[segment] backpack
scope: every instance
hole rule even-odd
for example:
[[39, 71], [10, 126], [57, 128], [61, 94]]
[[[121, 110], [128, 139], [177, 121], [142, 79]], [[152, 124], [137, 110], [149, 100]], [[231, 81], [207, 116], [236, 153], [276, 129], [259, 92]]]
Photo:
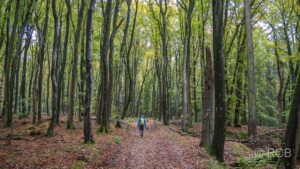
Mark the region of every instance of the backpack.
[[145, 119], [141, 118], [140, 121], [140, 125], [144, 125], [145, 123]]

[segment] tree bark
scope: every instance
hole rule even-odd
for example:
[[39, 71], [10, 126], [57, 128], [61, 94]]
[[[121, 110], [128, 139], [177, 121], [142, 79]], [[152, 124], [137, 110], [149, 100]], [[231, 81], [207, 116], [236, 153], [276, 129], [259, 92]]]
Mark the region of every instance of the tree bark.
[[58, 87], [58, 83], [56, 74], [57, 64], [57, 56], [59, 32], [58, 19], [56, 8], [56, 0], [52, 0], [52, 9], [54, 20], [54, 36], [52, 54], [52, 60], [51, 71], [52, 89], [52, 116], [51, 120], [47, 133], [48, 136], [53, 136], [53, 131], [57, 118], [57, 103], [58, 93], [57, 89]]
[[288, 152], [291, 154], [284, 154], [283, 159], [282, 157], [284, 167], [280, 165], [282, 165], [282, 163], [278, 164], [283, 168], [288, 169], [293, 169], [296, 167], [296, 163], [298, 154], [300, 135], [300, 130], [299, 132], [300, 126], [299, 127], [300, 115], [300, 105], [299, 107], [300, 99], [300, 76], [298, 72], [298, 75], [296, 85], [294, 91], [293, 97], [289, 114], [289, 117], [286, 129], [284, 142], [283, 149], [284, 152]]
[[214, 131], [212, 143], [211, 152], [216, 158], [219, 162], [224, 160], [223, 156], [224, 152], [225, 135], [226, 129], [225, 123], [226, 121], [226, 112], [227, 112], [225, 96], [226, 91], [225, 82], [224, 58], [223, 51], [223, 2], [218, 0], [212, 0], [213, 8], [213, 52], [214, 56], [215, 82], [215, 96], [215, 112]]
[[8, 45], [6, 53], [4, 71], [5, 69], [5, 95], [4, 99], [5, 106], [4, 113], [5, 117], [4, 126], [7, 127], [12, 127], [12, 123], [13, 95], [13, 91], [14, 87], [12, 84], [12, 83], [14, 80], [15, 79], [11, 76], [15, 73], [11, 71], [13, 70], [13, 67], [12, 63], [13, 56], [13, 52], [15, 41], [17, 30], [18, 22], [19, 18], [20, 6], [20, 0], [16, 0], [16, 5], [14, 17], [14, 20], [11, 32], [8, 43]]
[[[182, 5], [185, 11], [186, 15], [184, 40], [184, 48], [183, 67], [183, 116], [182, 129], [185, 133], [187, 125], [190, 126], [192, 125], [193, 112], [190, 110], [190, 52], [190, 43], [192, 32], [192, 27], [191, 23], [192, 19], [192, 13], [194, 8], [194, 4], [195, 4], [194, 0], [189, 0], [189, 2], [188, 7], [186, 4]], [[188, 119], [186, 119], [186, 116], [188, 116]], [[188, 120], [187, 122], [185, 121]]]
[[86, 67], [86, 90], [84, 108], [84, 143], [90, 143], [94, 141], [93, 138], [91, 126], [91, 103], [93, 87], [93, 83], [92, 66], [92, 35], [93, 15], [95, 7], [96, 0], [90, 0], [90, 4], [87, 17], [86, 32], [86, 61], [85, 59]]
[[164, 125], [169, 125], [169, 114], [168, 110], [169, 104], [168, 106], [169, 95], [168, 88], [169, 90], [168, 77], [168, 69], [169, 61], [168, 57], [167, 34], [167, 20], [166, 16], [168, 8], [167, 0], [159, 0], [159, 5], [162, 22], [161, 28], [162, 28], [161, 34], [162, 50], [162, 55], [163, 59], [162, 66], [162, 104], [162, 111], [163, 121]]
[[274, 47], [274, 53], [276, 58], [277, 66], [277, 70], [279, 85], [279, 89], [277, 97], [277, 105], [280, 116], [280, 120], [282, 126], [283, 125], [285, 124], [284, 105], [284, 93], [285, 83], [284, 68], [284, 64], [280, 58], [277, 48], [278, 48], [278, 44], [275, 29], [274, 31], [274, 27], [273, 30]]
[[81, 26], [82, 26], [84, 10], [85, 2], [84, 0], [81, 0], [80, 8], [78, 12], [77, 25], [77, 27], [74, 36], [74, 59], [72, 67], [72, 73], [70, 90], [70, 94], [69, 107], [67, 125], [67, 129], [71, 129], [74, 128], [73, 120], [74, 110], [74, 105], [75, 91], [77, 75], [78, 59], [78, 48], [80, 40]]
[[256, 94], [255, 81], [254, 62], [254, 52], [253, 47], [252, 30], [251, 17], [250, 0], [244, 0], [245, 8], [245, 18], [246, 36], [246, 40], [248, 64], [248, 111], [249, 115], [248, 124], [248, 133], [250, 137], [255, 135], [257, 134], [257, 130], [256, 107]]
[[102, 133], [107, 133], [108, 131], [108, 125], [109, 105], [107, 105], [110, 104], [109, 98], [110, 100], [109, 95], [111, 95], [112, 94], [107, 92], [109, 92], [109, 73], [108, 56], [110, 41], [111, 18], [112, 16], [112, 0], [108, 0], [106, 4], [105, 10], [103, 15], [104, 19], [103, 27], [102, 28], [103, 36], [100, 47], [101, 64], [102, 68], [101, 73], [102, 74], [101, 79], [101, 85], [98, 87], [101, 87], [101, 97], [100, 101], [101, 101], [100, 105], [101, 111], [101, 121], [99, 131]]
[[[66, 64], [68, 56], [68, 50], [69, 38], [69, 34], [71, 15], [72, 11], [71, 2], [70, 0], [65, 0], [65, 2], [67, 6], [66, 23], [65, 32], [65, 36], [63, 48], [63, 52], [62, 59], [61, 68], [59, 72], [58, 79], [58, 93], [57, 106], [58, 110], [57, 113], [60, 114], [61, 99], [65, 98], [64, 97], [64, 81], [65, 83], [64, 77]], [[64, 109], [61, 110], [64, 112]], [[64, 107], [63, 104], [62, 106]]]
[[21, 95], [21, 110], [22, 112], [21, 117], [24, 118], [26, 114], [26, 85], [27, 67], [27, 56], [29, 48], [31, 41], [33, 29], [32, 28], [28, 28], [28, 32], [26, 34], [25, 47], [23, 60], [22, 77], [20, 89]]
[[215, 93], [214, 80], [213, 59], [209, 48], [207, 46], [206, 48], [206, 61], [204, 69], [204, 90], [203, 105], [204, 107], [202, 108], [203, 112], [202, 119], [202, 133], [200, 145], [206, 147], [211, 147], [214, 128], [214, 101], [215, 97], [214, 95]]

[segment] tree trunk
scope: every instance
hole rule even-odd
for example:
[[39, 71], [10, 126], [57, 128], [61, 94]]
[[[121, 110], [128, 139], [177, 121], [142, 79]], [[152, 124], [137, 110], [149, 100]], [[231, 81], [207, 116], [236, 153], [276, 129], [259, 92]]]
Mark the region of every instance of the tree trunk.
[[77, 27], [74, 36], [74, 59], [72, 69], [72, 73], [70, 91], [70, 95], [68, 116], [67, 125], [67, 129], [73, 129], [74, 127], [73, 121], [74, 109], [74, 105], [75, 91], [77, 75], [78, 59], [78, 48], [80, 39], [81, 27], [83, 19], [84, 10], [85, 2], [84, 0], [81, 0], [80, 9], [78, 12]]
[[91, 0], [89, 8], [87, 17], [86, 30], [86, 61], [85, 59], [86, 67], [86, 91], [84, 107], [84, 143], [90, 143], [94, 141], [93, 138], [91, 126], [91, 103], [93, 87], [93, 83], [92, 66], [92, 34], [93, 16], [96, 0]]
[[256, 111], [256, 96], [255, 81], [254, 62], [254, 52], [253, 47], [252, 30], [251, 17], [250, 0], [244, 0], [245, 8], [245, 20], [246, 34], [246, 38], [248, 62], [248, 109], [249, 113], [248, 126], [248, 133], [250, 137], [256, 135], [257, 133], [257, 129], [256, 124], [257, 126]]
[[33, 29], [32, 28], [28, 28], [29, 31], [26, 34], [25, 47], [23, 60], [22, 77], [20, 89], [21, 93], [21, 110], [22, 112], [21, 117], [24, 118], [26, 114], [26, 85], [27, 67], [27, 57], [28, 51], [31, 41]]
[[214, 82], [214, 76], [212, 56], [209, 48], [207, 46], [206, 48], [206, 63], [204, 69], [204, 92], [203, 105], [202, 112], [203, 110], [202, 117], [202, 133], [200, 145], [206, 147], [211, 147], [214, 128], [214, 98], [215, 91]]
[[43, 81], [44, 71], [43, 73], [44, 65], [45, 48], [47, 40], [48, 23], [49, 17], [50, 0], [47, 0], [46, 9], [46, 14], [44, 22], [45, 23], [43, 27], [42, 35], [41, 39], [42, 39], [40, 51], [39, 60], [39, 71], [38, 88], [37, 86], [38, 93], [37, 97], [38, 101], [38, 120], [39, 124], [41, 122], [42, 104], [42, 99], [43, 85]]
[[112, 14], [112, 0], [108, 0], [106, 4], [106, 7], [104, 13], [104, 21], [102, 29], [103, 35], [103, 37], [100, 48], [101, 62], [102, 69], [101, 72], [102, 76], [101, 77], [101, 85], [98, 87], [101, 87], [101, 97], [100, 101], [101, 101], [100, 105], [101, 115], [101, 126], [98, 130], [102, 133], [107, 133], [108, 131], [108, 121], [109, 109], [108, 111], [110, 101], [109, 100], [109, 95], [111, 95], [112, 94], [107, 92], [109, 92], [109, 73], [108, 56], [110, 41], [111, 18]]
[[14, 87], [11, 82], [13, 82], [14, 78], [12, 77], [11, 76], [15, 73], [10, 71], [14, 70], [13, 69], [13, 65], [11, 65], [11, 62], [13, 58], [13, 52], [15, 41], [17, 31], [17, 27], [19, 18], [20, 6], [20, 0], [16, 0], [16, 5], [14, 17], [14, 20], [10, 35], [6, 52], [4, 71], [5, 73], [5, 95], [4, 99], [5, 107], [4, 111], [5, 119], [4, 126], [7, 127], [12, 127], [12, 123], [13, 95], [13, 91]]
[[277, 105], [280, 116], [280, 120], [282, 126], [283, 125], [285, 124], [284, 105], [284, 100], [283, 102], [284, 96], [284, 87], [285, 82], [284, 69], [284, 64], [280, 58], [277, 48], [278, 48], [278, 44], [275, 29], [274, 31], [274, 27], [273, 30], [274, 46], [274, 53], [276, 58], [277, 66], [277, 71], [279, 83], [279, 89], [277, 97]]
[[226, 112], [227, 112], [225, 96], [226, 89], [225, 84], [224, 56], [223, 53], [223, 1], [214, 0], [212, 1], [213, 5], [213, 50], [214, 58], [215, 80], [215, 94], [215, 112], [214, 131], [212, 143], [211, 152], [216, 158], [219, 162], [224, 160], [223, 156], [224, 152], [225, 135], [226, 129], [225, 123], [226, 121]]
[[[113, 63], [114, 49], [114, 40], [117, 32], [119, 28], [122, 23], [123, 20], [121, 20], [119, 24], [117, 22], [120, 9], [120, 1], [118, 0], [116, 0], [115, 9], [114, 7], [113, 25], [112, 32], [110, 36], [109, 49], [109, 81], [108, 88], [109, 86], [108, 103], [108, 113], [111, 117], [112, 113], [112, 101], [113, 89], [114, 81], [113, 83], [114, 77], [113, 71], [114, 67]], [[118, 126], [116, 127], [120, 127], [122, 126]]]
[[[190, 109], [190, 52], [190, 41], [192, 33], [191, 21], [192, 19], [192, 14], [194, 7], [194, 0], [189, 0], [189, 4], [187, 8], [184, 8], [186, 15], [185, 29], [184, 48], [183, 67], [183, 115], [182, 130], [186, 132], [186, 125], [191, 126], [192, 124], [193, 113]], [[188, 116], [188, 122], [186, 122], [186, 116]]]
[[[64, 76], [65, 72], [65, 68], [67, 60], [68, 54], [69, 35], [70, 24], [71, 16], [72, 9], [70, 0], [65, 0], [67, 7], [66, 21], [65, 36], [63, 47], [63, 52], [62, 56], [61, 67], [58, 74], [58, 90], [57, 109], [57, 121], [59, 125], [59, 116], [61, 108], [61, 106], [63, 107], [62, 103], [61, 105], [61, 100], [63, 100], [64, 96], [64, 91], [65, 81]], [[60, 27], [62, 26], [62, 21], [61, 22]], [[62, 111], [64, 112], [64, 110], [62, 107]], [[61, 33], [61, 28], [60, 30], [60, 35]], [[62, 20], [62, 17], [61, 19]]]
[[[283, 147], [284, 155], [282, 159], [283, 161], [284, 167], [282, 166], [282, 168], [289, 169], [293, 169], [296, 167], [296, 163], [298, 154], [300, 135], [299, 128], [300, 128], [299, 124], [300, 118], [300, 109], [299, 105], [300, 101], [300, 76], [298, 72], [298, 76], [296, 84], [294, 91], [293, 97], [290, 110], [289, 115], [288, 123], [286, 128], [284, 144]], [[278, 165], [282, 165], [282, 163], [281, 164]]]
[[162, 51], [163, 62], [162, 63], [162, 91], [161, 96], [162, 94], [162, 111], [163, 121], [164, 125], [169, 125], [169, 117], [168, 106], [169, 108], [168, 102], [169, 98], [169, 94], [168, 89], [169, 91], [168, 76], [168, 69], [169, 61], [168, 57], [167, 34], [167, 20], [166, 15], [168, 7], [167, 4], [168, 3], [167, 0], [159, 0], [159, 5], [162, 22], [161, 24], [162, 29], [161, 33]]
[[[124, 108], [123, 110], [121, 119], [124, 119], [126, 116], [127, 111], [130, 104], [132, 92], [131, 90], [132, 88], [133, 82], [130, 69], [130, 55], [133, 43], [134, 35], [135, 31], [136, 23], [138, 8], [138, 0], [135, 0], [136, 6], [136, 8], [133, 22], [133, 26], [132, 30], [129, 44], [128, 49], [125, 54], [126, 64], [126, 71], [128, 76], [129, 84], [128, 91], [128, 95], [126, 103], [124, 103]], [[129, 3], [128, 8], [130, 5]], [[129, 15], [131, 14], [129, 13], [128, 13]], [[128, 0], [130, 1], [132, 0]]]
[[52, 89], [52, 116], [51, 120], [47, 133], [48, 136], [52, 136], [54, 134], [53, 131], [57, 118], [57, 104], [58, 92], [57, 90], [58, 86], [57, 75], [56, 77], [57, 61], [58, 39], [59, 34], [58, 19], [56, 8], [56, 0], [52, 0], [52, 8], [54, 20], [54, 36], [52, 54], [52, 60], [51, 71]]

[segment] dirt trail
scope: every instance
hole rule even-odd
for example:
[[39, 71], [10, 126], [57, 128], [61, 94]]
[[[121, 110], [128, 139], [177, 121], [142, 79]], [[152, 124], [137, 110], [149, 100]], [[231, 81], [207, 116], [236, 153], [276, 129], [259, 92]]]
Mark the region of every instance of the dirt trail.
[[143, 138], [140, 137], [137, 129], [132, 123], [132, 129], [130, 130], [130, 134], [133, 139], [132, 142], [127, 151], [126, 158], [126, 168], [164, 168], [168, 169], [181, 168], [187, 169], [198, 168], [206, 168], [207, 161], [203, 161], [208, 158], [200, 158], [206, 155], [201, 151], [197, 147], [198, 139], [190, 138], [183, 137], [176, 133], [171, 131], [166, 127], [159, 124], [156, 125], [153, 121], [149, 121], [149, 130], [145, 130], [145, 133]]

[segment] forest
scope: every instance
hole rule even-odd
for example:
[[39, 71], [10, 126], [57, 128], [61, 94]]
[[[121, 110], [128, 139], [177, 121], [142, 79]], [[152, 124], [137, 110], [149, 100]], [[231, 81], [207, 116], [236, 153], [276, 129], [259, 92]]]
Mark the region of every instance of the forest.
[[300, 0], [49, 0], [0, 0], [0, 168], [69, 168], [73, 169], [94, 168], [143, 168], [224, 169], [229, 168], [252, 169], [296, 169], [300, 167]]

